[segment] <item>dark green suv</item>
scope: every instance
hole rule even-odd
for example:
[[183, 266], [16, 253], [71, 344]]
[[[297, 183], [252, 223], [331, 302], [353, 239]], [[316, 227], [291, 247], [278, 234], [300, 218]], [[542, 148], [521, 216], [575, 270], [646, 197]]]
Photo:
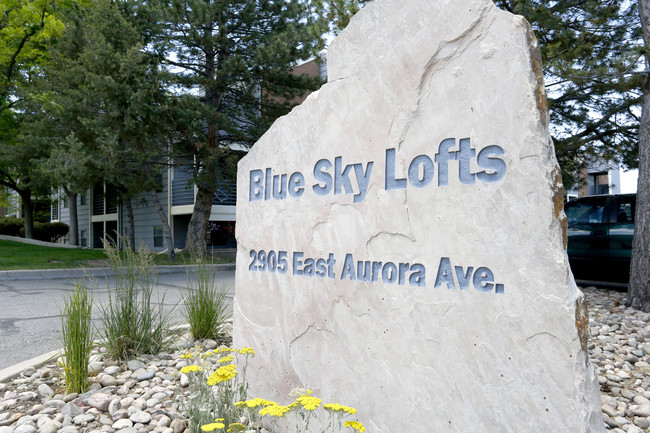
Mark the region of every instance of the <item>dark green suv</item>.
[[636, 194], [621, 194], [619, 195], [601, 195], [584, 197], [573, 200], [565, 204], [565, 210], [568, 220], [568, 255], [574, 276], [578, 279], [627, 283], [629, 279], [629, 270], [633, 237]]

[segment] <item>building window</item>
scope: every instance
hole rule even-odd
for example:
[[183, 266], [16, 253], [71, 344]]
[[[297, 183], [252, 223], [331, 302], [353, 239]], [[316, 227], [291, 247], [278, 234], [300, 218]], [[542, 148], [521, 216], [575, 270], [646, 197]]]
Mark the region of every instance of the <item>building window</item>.
[[163, 230], [162, 226], [154, 226], [153, 229], [153, 237], [154, 247], [163, 247]]
[[88, 245], [88, 230], [81, 230], [80, 233], [80, 238], [79, 240], [80, 246], [85, 247], [89, 246]]
[[67, 195], [64, 195], [63, 198], [63, 208], [68, 208], [68, 199]]
[[59, 219], [59, 205], [58, 201], [54, 201], [51, 206], [51, 220], [54, 221], [58, 221]]
[[85, 192], [80, 195], [80, 205], [82, 206], [87, 205], [87, 192]]

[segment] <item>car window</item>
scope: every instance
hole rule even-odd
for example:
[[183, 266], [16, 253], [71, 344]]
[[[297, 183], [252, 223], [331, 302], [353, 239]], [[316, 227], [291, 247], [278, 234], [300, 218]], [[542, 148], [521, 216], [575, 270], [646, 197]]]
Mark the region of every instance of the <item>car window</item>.
[[569, 226], [586, 223], [603, 223], [604, 201], [593, 201], [579, 200], [579, 201], [567, 203], [565, 210], [568, 220]]
[[617, 223], [634, 223], [634, 215], [635, 211], [634, 207], [635, 203], [633, 201], [631, 197], [622, 197], [619, 202], [617, 212]]

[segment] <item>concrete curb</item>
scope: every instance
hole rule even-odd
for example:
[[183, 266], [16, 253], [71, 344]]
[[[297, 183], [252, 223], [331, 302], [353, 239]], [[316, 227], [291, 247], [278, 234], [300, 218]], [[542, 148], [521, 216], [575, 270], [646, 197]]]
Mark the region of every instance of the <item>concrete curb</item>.
[[[80, 279], [86, 277], [98, 277], [113, 276], [114, 274], [110, 268], [73, 268], [71, 269], [57, 269], [25, 270], [0, 271], [0, 281], [19, 280], [50, 279]], [[196, 271], [198, 265], [191, 265], [187, 266], [181, 265], [165, 265], [156, 267], [159, 274], [181, 273], [185, 273], [189, 271]], [[218, 264], [214, 266], [216, 271], [224, 271], [235, 270], [235, 264]]]
[[37, 368], [55, 358], [61, 353], [61, 348], [47, 353], [40, 355], [28, 360], [15, 364], [0, 371], [0, 383], [5, 383], [19, 376], [21, 372], [28, 368], [32, 367]]

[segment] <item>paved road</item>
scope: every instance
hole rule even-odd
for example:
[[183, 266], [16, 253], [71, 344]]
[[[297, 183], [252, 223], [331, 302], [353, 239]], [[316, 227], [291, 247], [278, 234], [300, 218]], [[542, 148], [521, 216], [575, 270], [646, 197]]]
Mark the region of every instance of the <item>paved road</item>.
[[[69, 278], [57, 278], [45, 279], [37, 277], [34, 279], [0, 280], [0, 370], [20, 362], [60, 347], [61, 314], [59, 309], [63, 307], [64, 296], [73, 290], [73, 280]], [[180, 324], [183, 320], [180, 308], [174, 308], [181, 300], [187, 286], [187, 276], [183, 267], [179, 267], [179, 272], [160, 274], [159, 284], [152, 298], [157, 301], [164, 295], [164, 309], [172, 312], [173, 320]], [[93, 311], [94, 322], [98, 324], [100, 305], [105, 305], [107, 298], [109, 278], [100, 277], [90, 284], [89, 290], [92, 294], [95, 304]], [[234, 294], [234, 270], [217, 272], [218, 283], [227, 285], [229, 289], [228, 299], [231, 305]]]

